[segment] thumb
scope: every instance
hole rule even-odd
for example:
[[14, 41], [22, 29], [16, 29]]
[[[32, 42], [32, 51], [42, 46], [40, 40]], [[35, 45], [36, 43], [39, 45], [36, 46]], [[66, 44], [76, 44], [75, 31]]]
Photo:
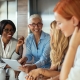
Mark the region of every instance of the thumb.
[[77, 27], [75, 27], [73, 34], [76, 34], [78, 32], [79, 28]]

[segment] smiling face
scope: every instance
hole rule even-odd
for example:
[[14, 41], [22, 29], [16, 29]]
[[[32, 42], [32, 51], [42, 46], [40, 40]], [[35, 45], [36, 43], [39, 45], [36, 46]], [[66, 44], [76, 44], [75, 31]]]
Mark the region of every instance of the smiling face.
[[3, 38], [9, 41], [12, 37], [14, 33], [13, 27], [9, 24], [7, 24], [3, 30], [2, 37]]
[[30, 24], [28, 26], [32, 33], [35, 34], [40, 34], [42, 30], [42, 25], [43, 27], [42, 21], [38, 18], [33, 18], [30, 22]]
[[61, 29], [61, 30], [66, 37], [70, 37], [68, 36], [72, 35], [73, 32], [75, 28], [73, 22], [72, 18], [69, 20], [68, 20], [64, 18], [59, 14], [56, 12], [55, 12], [54, 16], [55, 14], [55, 19], [57, 22], [57, 29]]

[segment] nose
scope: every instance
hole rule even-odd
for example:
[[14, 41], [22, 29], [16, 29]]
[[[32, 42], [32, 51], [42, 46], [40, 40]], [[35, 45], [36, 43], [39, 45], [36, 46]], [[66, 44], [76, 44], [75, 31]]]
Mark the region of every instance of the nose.
[[38, 25], [36, 23], [35, 28], [38, 28]]
[[57, 24], [56, 29], [60, 29], [59, 30], [61, 29]]

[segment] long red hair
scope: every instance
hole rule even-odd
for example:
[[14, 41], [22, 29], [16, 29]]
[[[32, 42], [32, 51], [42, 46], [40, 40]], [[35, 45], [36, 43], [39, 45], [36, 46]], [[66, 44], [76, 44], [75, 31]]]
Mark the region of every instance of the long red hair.
[[57, 4], [54, 9], [55, 10], [53, 11], [58, 13], [66, 19], [69, 19], [67, 20], [71, 19], [72, 16], [75, 16], [80, 22], [80, 0], [60, 0]]

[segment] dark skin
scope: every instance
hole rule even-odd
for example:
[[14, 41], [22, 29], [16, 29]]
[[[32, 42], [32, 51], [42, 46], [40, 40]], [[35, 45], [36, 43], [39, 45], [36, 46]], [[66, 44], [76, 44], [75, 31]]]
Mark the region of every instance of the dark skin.
[[[6, 47], [6, 46], [9, 42], [14, 34], [13, 27], [9, 24], [7, 24], [4, 29], [2, 35], [1, 35], [3, 43], [4, 43], [4, 51]], [[18, 53], [19, 51], [20, 45], [21, 47], [24, 43], [24, 37], [21, 37], [18, 41], [17, 43], [15, 52]], [[15, 71], [14, 70], [15, 74], [15, 78], [17, 76], [19, 72]], [[10, 68], [10, 66], [8, 65], [6, 65], [5, 68]], [[5, 29], [8, 29], [9, 31], [7, 33]], [[12, 30], [12, 31], [11, 32], [11, 30]]]

